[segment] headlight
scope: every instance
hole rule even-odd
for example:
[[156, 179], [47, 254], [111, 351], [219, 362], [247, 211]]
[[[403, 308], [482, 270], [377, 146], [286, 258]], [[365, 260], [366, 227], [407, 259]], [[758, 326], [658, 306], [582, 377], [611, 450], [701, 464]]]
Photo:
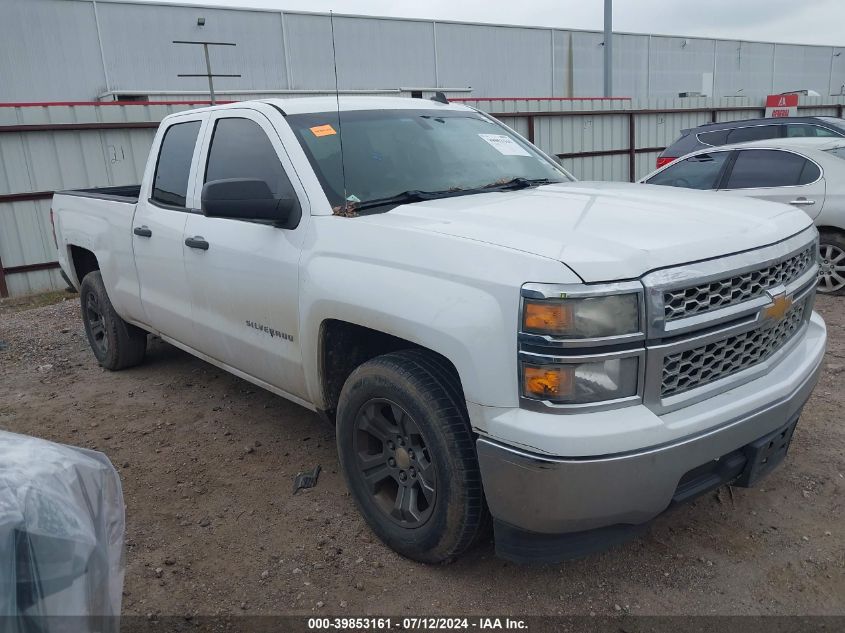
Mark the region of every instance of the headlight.
[[522, 332], [562, 338], [599, 338], [632, 334], [640, 331], [639, 305], [639, 295], [633, 293], [602, 296], [549, 299], [525, 299], [523, 303]]
[[519, 385], [521, 400], [529, 407], [545, 407], [557, 413], [580, 412], [631, 405], [642, 401], [643, 378], [645, 370], [645, 346], [644, 287], [638, 280], [597, 284], [553, 284], [527, 283], [522, 286], [518, 344], [519, 364]]
[[639, 356], [612, 357], [606, 360], [590, 359], [584, 362], [570, 362], [550, 364], [543, 364], [528, 362], [522, 362], [522, 391], [525, 398], [548, 401], [558, 404], [582, 404], [621, 399], [636, 396], [638, 392]]

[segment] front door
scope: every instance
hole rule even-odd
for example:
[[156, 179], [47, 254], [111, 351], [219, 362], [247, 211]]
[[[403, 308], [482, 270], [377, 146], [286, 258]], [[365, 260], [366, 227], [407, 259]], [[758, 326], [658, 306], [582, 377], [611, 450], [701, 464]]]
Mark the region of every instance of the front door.
[[275, 195], [297, 197], [303, 210], [297, 228], [285, 229], [266, 223], [236, 219], [206, 217], [201, 214], [189, 214], [185, 228], [185, 262], [196, 334], [202, 341], [201, 351], [247, 374], [295, 396], [307, 398], [299, 345], [298, 290], [298, 265], [304, 233], [310, 219], [307, 199], [277, 133], [268, 119], [258, 111], [244, 108], [220, 110], [210, 118], [202, 152], [206, 159], [197, 173], [204, 174], [195, 186], [198, 193], [205, 182], [233, 178], [259, 178], [265, 181]]
[[820, 168], [816, 163], [799, 154], [785, 150], [767, 149], [739, 149], [727, 175], [722, 190], [729, 193], [789, 204], [801, 209], [812, 218], [817, 217], [821, 211], [825, 202], [826, 184]]

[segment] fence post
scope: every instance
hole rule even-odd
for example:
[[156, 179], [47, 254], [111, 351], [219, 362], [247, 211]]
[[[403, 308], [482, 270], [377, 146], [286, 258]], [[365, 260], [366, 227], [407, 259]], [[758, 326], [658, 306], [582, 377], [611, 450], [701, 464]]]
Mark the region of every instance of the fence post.
[[636, 182], [636, 143], [635, 120], [635, 114], [632, 112], [628, 114], [629, 138], [628, 146], [629, 166], [629, 182]]
[[5, 271], [2, 263], [2, 259], [0, 259], [0, 298], [5, 298], [9, 296], [9, 294], [5, 276]]

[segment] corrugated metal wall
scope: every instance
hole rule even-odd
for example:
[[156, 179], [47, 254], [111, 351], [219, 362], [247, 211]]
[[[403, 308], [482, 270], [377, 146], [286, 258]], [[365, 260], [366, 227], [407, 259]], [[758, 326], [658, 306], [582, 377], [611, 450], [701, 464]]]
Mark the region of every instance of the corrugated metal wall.
[[[435, 79], [433, 45], [433, 27], [432, 23], [397, 20], [378, 20], [350, 17], [336, 17], [334, 21], [339, 87], [349, 89], [379, 89], [404, 86], [413, 87], [432, 87], [436, 85]], [[288, 52], [290, 56], [291, 78], [290, 89], [326, 89], [334, 86], [332, 55], [331, 27], [328, 15], [285, 14], [286, 32], [289, 39]]]
[[0, 5], [0, 41], [2, 48], [0, 59], [0, 101], [90, 100], [107, 88], [99, 46], [93, 6], [90, 2], [69, 2], [65, 0], [4, 0]]
[[[0, 260], [4, 269], [55, 262], [56, 256], [49, 219], [50, 192], [61, 189], [128, 184], [139, 181], [157, 124], [165, 115], [190, 106], [102, 106], [0, 107], [0, 201]], [[5, 280], [10, 296], [64, 287], [57, 269], [50, 268], [6, 275]], [[92, 124], [125, 125], [143, 123], [151, 124], [147, 128], [73, 129]], [[43, 130], [16, 131], [22, 126], [32, 126]], [[16, 193], [17, 199], [2, 199]], [[71, 127], [57, 130], [57, 126]]]
[[[207, 90], [207, 81], [203, 78], [179, 78], [177, 74], [206, 73], [202, 47], [172, 43], [173, 40], [204, 40], [236, 42], [237, 47], [211, 47], [210, 54], [215, 73], [243, 75], [236, 79], [219, 78], [217, 82], [220, 88], [235, 87], [242, 89], [288, 88], [281, 17], [278, 13], [191, 8], [174, 6], [161, 8], [150, 5], [120, 4], [97, 2], [100, 31], [110, 90]], [[206, 16], [206, 26], [199, 28], [196, 23], [198, 14]]]
[[511, 27], [505, 28], [490, 26], [437, 23], [437, 55], [440, 85], [461, 87], [472, 86], [474, 96], [551, 96], [552, 92], [551, 32], [547, 30]]
[[[201, 48], [171, 43], [176, 39], [229, 41], [238, 45], [211, 49], [213, 68], [218, 73], [241, 74], [241, 78], [219, 78], [216, 88], [231, 91], [303, 89], [327, 90], [334, 87], [330, 21], [326, 14], [202, 7], [106, 0], [1, 0], [0, 7], [2, 102], [92, 100], [105, 93], [207, 90], [204, 78], [178, 78], [177, 74], [204, 72]], [[559, 29], [336, 15], [335, 26], [339, 85], [347, 89], [433, 88], [472, 89], [473, 96], [595, 96], [602, 93], [602, 33]], [[713, 78], [705, 93], [720, 96], [739, 94], [754, 97], [785, 90], [812, 89], [823, 95], [838, 94], [845, 81], [843, 47], [807, 46], [621, 33], [614, 35], [614, 93], [635, 98], [675, 97], [681, 92], [702, 90], [704, 74]], [[207, 20], [202, 28], [196, 24], [199, 15]]]
[[[55, 190], [136, 183], [140, 180], [157, 123], [166, 115], [192, 106], [164, 104], [0, 107], [0, 261], [5, 269], [45, 264], [56, 260], [49, 222], [50, 192]], [[580, 180], [625, 180], [642, 177], [654, 168], [658, 151], [676, 139], [680, 130], [709, 122], [714, 116], [721, 121], [761, 116], [764, 101], [744, 99], [623, 100], [473, 99], [465, 102], [493, 114], [548, 153], [557, 156], [563, 165]], [[6, 275], [9, 294], [16, 295], [64, 286], [56, 269], [44, 268]], [[845, 98], [802, 98], [801, 114], [840, 115]]]

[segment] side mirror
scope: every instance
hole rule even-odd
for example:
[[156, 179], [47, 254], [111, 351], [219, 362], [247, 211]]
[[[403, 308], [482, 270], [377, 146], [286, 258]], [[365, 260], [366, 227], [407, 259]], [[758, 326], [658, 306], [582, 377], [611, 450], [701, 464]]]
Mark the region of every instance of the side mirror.
[[260, 179], [237, 178], [217, 180], [208, 182], [203, 186], [201, 196], [202, 213], [208, 217], [270, 221], [286, 228], [293, 228], [299, 223], [300, 211], [298, 201], [293, 198], [278, 198], [274, 197], [267, 183]]

